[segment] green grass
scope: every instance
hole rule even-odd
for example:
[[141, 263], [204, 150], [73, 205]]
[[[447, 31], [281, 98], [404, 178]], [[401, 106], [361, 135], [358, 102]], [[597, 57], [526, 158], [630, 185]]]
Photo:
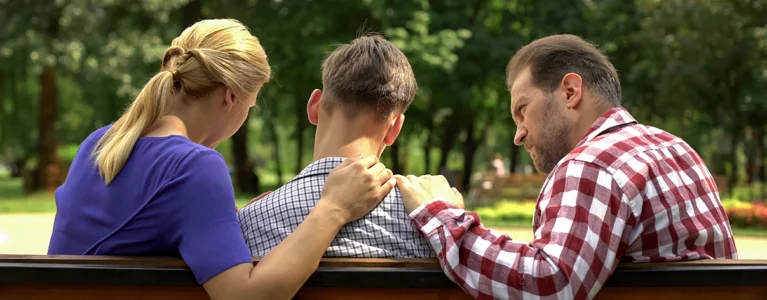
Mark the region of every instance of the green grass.
[[28, 197], [20, 198], [0, 199], [0, 213], [47, 213], [56, 211], [56, 206], [53, 197], [45, 195], [34, 195]]
[[[22, 182], [20, 178], [10, 178], [5, 174], [0, 174], [0, 213], [51, 213], [56, 211], [56, 205], [53, 195], [43, 192], [28, 195], [24, 195], [22, 191]], [[235, 200], [237, 207], [242, 207], [255, 196], [250, 194], [237, 195]], [[267, 188], [270, 190], [277, 188], [273, 186]]]
[[732, 230], [734, 235], [737, 236], [760, 237], [764, 237], [767, 238], [767, 228], [749, 228], [733, 227]]
[[480, 216], [482, 223], [485, 228], [528, 228], [532, 230], [532, 220], [526, 221], [521, 220], [509, 221], [504, 221], [492, 220], [492, 219], [485, 221], [485, 219]]

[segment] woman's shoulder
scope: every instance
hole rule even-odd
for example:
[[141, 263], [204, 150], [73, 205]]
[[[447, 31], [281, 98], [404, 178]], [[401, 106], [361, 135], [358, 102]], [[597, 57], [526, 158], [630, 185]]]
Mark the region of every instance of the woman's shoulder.
[[208, 167], [221, 167], [226, 168], [225, 160], [221, 154], [217, 151], [190, 141], [186, 136], [175, 135], [160, 137], [141, 137], [136, 146], [147, 158], [158, 159], [165, 161], [175, 161], [178, 167], [182, 169], [197, 165], [204, 165]]

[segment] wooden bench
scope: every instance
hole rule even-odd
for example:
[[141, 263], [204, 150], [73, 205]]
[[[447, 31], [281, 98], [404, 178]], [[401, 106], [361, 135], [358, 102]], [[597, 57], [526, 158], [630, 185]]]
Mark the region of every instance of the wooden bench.
[[[195, 281], [194, 277], [184, 262], [177, 258], [86, 256], [50, 256], [0, 255], [0, 299], [207, 299], [205, 292]], [[669, 263], [621, 264], [598, 295], [596, 299], [728, 299], [767, 299], [767, 260], [703, 260], [699, 261]], [[295, 297], [299, 299], [471, 299], [444, 275], [435, 260], [413, 259], [323, 259], [317, 272], [313, 275]]]

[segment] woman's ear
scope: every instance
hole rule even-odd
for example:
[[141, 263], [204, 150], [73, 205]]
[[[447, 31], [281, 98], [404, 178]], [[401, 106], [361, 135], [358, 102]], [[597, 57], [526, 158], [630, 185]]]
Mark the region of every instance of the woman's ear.
[[319, 112], [321, 103], [322, 93], [320, 89], [315, 89], [311, 94], [309, 99], [307, 103], [307, 112], [308, 118], [311, 124], [317, 125], [319, 118]]
[[236, 96], [232, 89], [228, 87], [226, 87], [224, 93], [224, 109], [228, 112], [232, 111], [233, 107], [236, 102], [237, 101]]

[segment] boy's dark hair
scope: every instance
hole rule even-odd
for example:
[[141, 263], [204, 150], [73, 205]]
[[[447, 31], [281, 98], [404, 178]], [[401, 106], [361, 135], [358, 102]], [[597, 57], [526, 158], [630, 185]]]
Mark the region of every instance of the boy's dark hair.
[[324, 92], [322, 102], [328, 110], [332, 111], [339, 107], [343, 110], [346, 117], [351, 119], [363, 112], [374, 112], [379, 121], [383, 121], [395, 112], [404, 112], [411, 103], [418, 89], [412, 68], [404, 54], [393, 43], [378, 35], [367, 35], [354, 39], [350, 43], [341, 45], [328, 55], [322, 64], [322, 77]]

